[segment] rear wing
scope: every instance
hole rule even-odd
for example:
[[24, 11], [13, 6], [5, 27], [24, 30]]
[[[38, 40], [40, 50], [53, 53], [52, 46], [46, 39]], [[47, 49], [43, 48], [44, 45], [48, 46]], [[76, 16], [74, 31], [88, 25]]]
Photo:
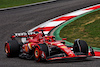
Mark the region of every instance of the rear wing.
[[11, 36], [11, 38], [21, 37], [19, 38], [27, 37], [36, 36], [34, 35], [38, 34], [38, 32], [24, 32], [20, 33], [13, 33]]

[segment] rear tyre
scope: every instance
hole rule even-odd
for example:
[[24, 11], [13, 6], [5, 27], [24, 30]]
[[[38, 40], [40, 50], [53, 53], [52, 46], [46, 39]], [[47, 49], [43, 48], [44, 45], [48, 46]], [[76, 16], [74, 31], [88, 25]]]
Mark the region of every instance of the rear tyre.
[[8, 57], [15, 57], [19, 55], [20, 46], [18, 42], [16, 41], [18, 40], [10, 40], [9, 42], [8, 40], [6, 44], [5, 42], [5, 49], [4, 47], [6, 55]]
[[88, 55], [88, 46], [86, 42], [82, 40], [77, 40], [79, 39], [75, 40], [73, 47], [74, 52], [76, 53], [80, 52], [79, 53], [86, 55]]

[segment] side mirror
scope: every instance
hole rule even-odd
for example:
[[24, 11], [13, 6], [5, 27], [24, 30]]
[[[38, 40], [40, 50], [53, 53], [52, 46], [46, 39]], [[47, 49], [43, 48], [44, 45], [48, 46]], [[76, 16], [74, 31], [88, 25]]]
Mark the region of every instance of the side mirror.
[[67, 38], [62, 38], [62, 40], [67, 40]]

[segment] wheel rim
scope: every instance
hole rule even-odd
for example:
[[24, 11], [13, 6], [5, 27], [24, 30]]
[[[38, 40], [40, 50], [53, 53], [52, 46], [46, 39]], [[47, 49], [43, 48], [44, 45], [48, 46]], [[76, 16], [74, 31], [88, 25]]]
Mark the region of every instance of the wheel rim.
[[6, 54], [10, 53], [10, 50], [8, 42], [5, 47], [5, 50]]
[[6, 45], [5, 48], [5, 52], [8, 53], [8, 49]]
[[34, 53], [36, 58], [39, 58], [39, 49], [37, 48], [35, 48], [35, 52]]

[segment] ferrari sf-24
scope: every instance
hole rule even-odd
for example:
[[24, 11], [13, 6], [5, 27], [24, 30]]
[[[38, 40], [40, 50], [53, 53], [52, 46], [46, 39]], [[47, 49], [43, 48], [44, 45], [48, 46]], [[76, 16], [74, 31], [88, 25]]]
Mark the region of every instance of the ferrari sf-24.
[[[82, 59], [80, 58], [84, 59], [88, 57], [95, 56], [94, 51], [91, 47], [88, 47], [87, 43], [85, 41], [77, 39], [74, 41], [74, 45], [72, 46], [66, 45], [64, 41], [65, 39], [66, 41], [66, 38], [62, 38], [62, 40], [57, 41], [54, 36], [46, 36], [43, 32], [42, 30], [41, 33], [37, 32], [30, 32], [16, 33], [12, 34], [11, 39], [11, 40], [6, 41], [5, 44], [5, 53], [8, 58], [11, 57], [17, 57], [29, 59], [35, 59], [37, 61], [48, 61], [52, 60], [65, 59]], [[24, 40], [19, 40], [22, 39]]]

